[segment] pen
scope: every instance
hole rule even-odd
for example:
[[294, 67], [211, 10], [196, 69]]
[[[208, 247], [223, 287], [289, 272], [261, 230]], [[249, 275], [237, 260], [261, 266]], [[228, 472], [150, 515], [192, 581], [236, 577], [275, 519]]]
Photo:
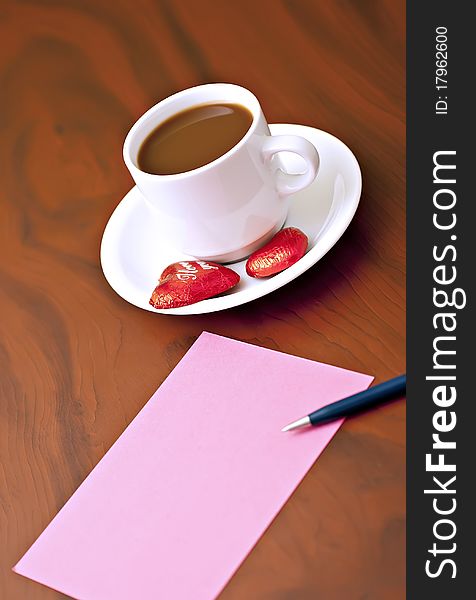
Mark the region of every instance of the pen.
[[406, 375], [401, 375], [386, 382], [374, 386], [368, 389], [323, 407], [285, 426], [281, 431], [285, 432], [309, 426], [315, 426], [330, 421], [347, 416], [375, 405], [380, 404], [389, 400], [393, 397], [397, 397], [404, 394], [406, 387]]

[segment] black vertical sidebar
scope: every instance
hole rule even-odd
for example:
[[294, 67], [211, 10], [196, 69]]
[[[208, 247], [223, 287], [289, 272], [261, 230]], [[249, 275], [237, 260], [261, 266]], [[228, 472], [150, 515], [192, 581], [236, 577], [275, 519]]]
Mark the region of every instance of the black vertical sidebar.
[[474, 112], [476, 24], [470, 15], [471, 3], [435, 0], [429, 2], [407, 1], [407, 375], [407, 599], [465, 599], [476, 596], [471, 577], [476, 572], [474, 543], [476, 500], [475, 462], [476, 458], [476, 352], [475, 348], [476, 212], [476, 149], [471, 147], [475, 133]]

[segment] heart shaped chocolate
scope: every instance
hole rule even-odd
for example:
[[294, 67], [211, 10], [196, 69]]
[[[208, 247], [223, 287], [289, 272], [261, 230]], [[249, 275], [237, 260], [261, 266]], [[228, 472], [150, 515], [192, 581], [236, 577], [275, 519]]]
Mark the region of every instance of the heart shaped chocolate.
[[240, 276], [233, 270], [215, 263], [202, 261], [184, 261], [170, 264], [160, 276], [159, 283], [154, 290], [149, 301], [154, 308], [161, 309], [175, 308], [192, 304], [217, 295], [235, 286], [240, 281]]
[[264, 278], [278, 273], [286, 269], [299, 260], [306, 252], [308, 245], [308, 238], [303, 232], [296, 228], [292, 227], [288, 227], [281, 230], [266, 244], [249, 257], [246, 264], [246, 271], [249, 276], [257, 278]]

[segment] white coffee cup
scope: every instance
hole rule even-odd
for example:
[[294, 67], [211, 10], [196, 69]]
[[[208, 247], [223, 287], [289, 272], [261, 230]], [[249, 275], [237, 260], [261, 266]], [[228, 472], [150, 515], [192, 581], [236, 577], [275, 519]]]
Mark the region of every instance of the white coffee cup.
[[[145, 200], [157, 218], [157, 235], [165, 236], [168, 242], [179, 251], [200, 259], [225, 262], [238, 260], [248, 255], [268, 241], [283, 226], [288, 210], [288, 196], [309, 186], [316, 177], [319, 165], [319, 156], [314, 146], [307, 139], [292, 135], [272, 136], [258, 100], [249, 90], [233, 84], [215, 83], [198, 86], [176, 93], [152, 107], [133, 125], [125, 140], [123, 154], [125, 162]], [[160, 123], [177, 113], [201, 103], [236, 103], [247, 108], [253, 116], [252, 124], [242, 139], [230, 150], [212, 162], [188, 172], [170, 175], [157, 175], [142, 171], [137, 164], [137, 158], [142, 142]], [[307, 168], [303, 174], [289, 174], [284, 171], [278, 154], [283, 151], [296, 153], [304, 159]]]

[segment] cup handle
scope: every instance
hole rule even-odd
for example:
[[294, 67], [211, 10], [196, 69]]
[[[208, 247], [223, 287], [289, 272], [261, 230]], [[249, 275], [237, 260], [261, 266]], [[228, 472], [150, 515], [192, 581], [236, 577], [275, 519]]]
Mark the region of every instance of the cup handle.
[[309, 186], [314, 180], [318, 172], [320, 162], [319, 155], [314, 145], [303, 137], [292, 135], [277, 135], [273, 136], [266, 136], [262, 145], [261, 154], [266, 165], [270, 165], [274, 155], [283, 151], [295, 153], [302, 157], [308, 165], [304, 173], [294, 174], [287, 173], [278, 167], [275, 172], [276, 188], [279, 195], [286, 196], [297, 192]]

